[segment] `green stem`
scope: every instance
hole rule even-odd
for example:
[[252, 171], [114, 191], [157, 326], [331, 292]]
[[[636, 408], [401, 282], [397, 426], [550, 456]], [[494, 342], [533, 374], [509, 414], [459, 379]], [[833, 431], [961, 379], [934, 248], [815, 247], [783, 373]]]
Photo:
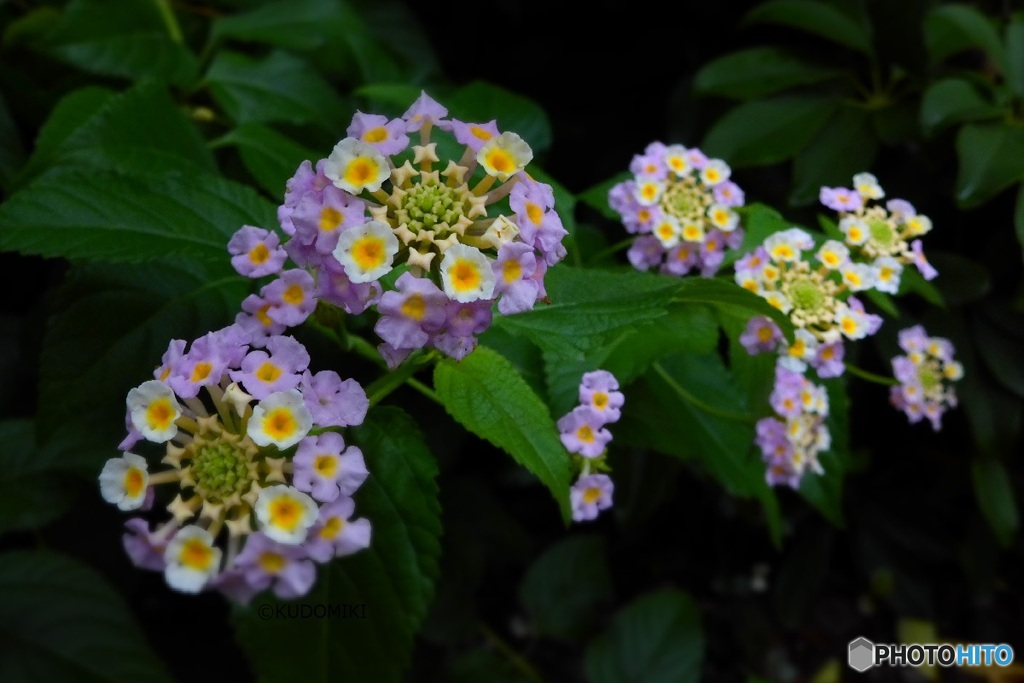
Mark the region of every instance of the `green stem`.
[[869, 372], [850, 364], [846, 364], [846, 371], [850, 374], [872, 382], [888, 386], [896, 386], [901, 383], [893, 377], [888, 377]]
[[543, 683], [543, 679], [534, 667], [517, 652], [496, 633], [483, 622], [478, 622], [479, 629], [488, 641], [505, 656], [509, 663], [526, 676], [528, 679], [537, 683]]
[[630, 237], [600, 251], [590, 259], [591, 264], [599, 261], [604, 257], [612, 255], [630, 246], [636, 238]]
[[184, 43], [184, 38], [180, 26], [172, 9], [169, 0], [154, 0], [157, 9], [172, 41], [179, 44]]
[[367, 386], [366, 391], [369, 401], [369, 406], [372, 407], [377, 404], [391, 393], [411, 379], [413, 374], [419, 370], [422, 366], [430, 360], [430, 356], [420, 355], [413, 355], [395, 369], [379, 378]]
[[756, 422], [756, 417], [746, 414], [733, 413], [721, 410], [701, 400], [683, 388], [674, 378], [670, 376], [658, 362], [654, 362], [651, 366], [660, 377], [682, 398], [696, 407], [709, 414], [733, 421], [747, 423], [751, 423]]

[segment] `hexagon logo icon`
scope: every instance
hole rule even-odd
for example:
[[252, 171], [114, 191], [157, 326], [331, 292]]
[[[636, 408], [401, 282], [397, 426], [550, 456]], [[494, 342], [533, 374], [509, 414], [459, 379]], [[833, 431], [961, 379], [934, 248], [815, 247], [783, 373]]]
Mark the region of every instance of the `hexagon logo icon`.
[[862, 636], [849, 643], [848, 656], [848, 666], [858, 672], [863, 672], [870, 668], [874, 665], [874, 644]]

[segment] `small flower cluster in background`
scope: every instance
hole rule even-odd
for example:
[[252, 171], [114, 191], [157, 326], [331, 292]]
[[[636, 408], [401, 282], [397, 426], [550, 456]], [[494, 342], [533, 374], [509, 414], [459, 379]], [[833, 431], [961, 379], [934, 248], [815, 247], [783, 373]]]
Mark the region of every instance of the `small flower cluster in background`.
[[[369, 475], [361, 450], [346, 443], [338, 428], [361, 424], [369, 404], [361, 385], [332, 371], [310, 372], [308, 351], [291, 336], [255, 336], [237, 323], [194, 340], [187, 349], [185, 340], [172, 341], [153, 377], [127, 393], [127, 436], [120, 446], [124, 456], [108, 460], [99, 477], [102, 497], [122, 510], [151, 510], [157, 498], [156, 487], [165, 485], [175, 491], [160, 500], [171, 517], [152, 528], [144, 517], [129, 519], [123, 545], [138, 567], [163, 572], [169, 587], [188, 594], [214, 589], [243, 604], [268, 587], [281, 599], [306, 595], [316, 579], [315, 565], [367, 548], [372, 528], [367, 519], [354, 519], [353, 495]], [[146, 442], [163, 445], [162, 471], [150, 472], [150, 459], [132, 450]]]
[[809, 469], [817, 474], [824, 472], [818, 458], [819, 453], [831, 447], [831, 435], [824, 421], [829, 411], [828, 397], [824, 387], [811, 382], [801, 373], [787, 369], [781, 363], [776, 365], [775, 383], [769, 401], [777, 417], [764, 417], [756, 424], [756, 442], [762, 451], [762, 456], [767, 465], [766, 476], [769, 485], [784, 485], [797, 489], [805, 472]]
[[[516, 133], [499, 131], [495, 122], [470, 123], [447, 117], [447, 109], [424, 93], [400, 119], [357, 112], [344, 137], [325, 160], [303, 163], [291, 179], [278, 214], [282, 229], [289, 239], [282, 245], [274, 233], [250, 226], [242, 227], [229, 246], [237, 271], [252, 278], [279, 273], [287, 255], [299, 268], [286, 271], [243, 304], [244, 324], [274, 334], [303, 321], [320, 300], [357, 315], [375, 305], [380, 317], [374, 328], [381, 340], [380, 353], [392, 368], [418, 349], [431, 346], [459, 360], [476, 348], [477, 336], [490, 326], [494, 304], [503, 316], [530, 310], [545, 295], [545, 271], [567, 254], [562, 242], [567, 233], [554, 209], [553, 188], [530, 177], [524, 169], [534, 156], [529, 145]], [[461, 151], [450, 159], [443, 154], [453, 148]]]
[[733, 209], [744, 204], [744, 193], [730, 178], [731, 168], [721, 159], [708, 159], [699, 149], [654, 142], [647, 146], [643, 154], [634, 156], [629, 168], [635, 177], [614, 185], [609, 192], [609, 205], [619, 214], [627, 231], [638, 236], [627, 253], [630, 263], [639, 270], [658, 268], [663, 274], [684, 275], [695, 269], [704, 277], [714, 276], [722, 262], [727, 248], [738, 248], [743, 238], [739, 215]]
[[574, 463], [580, 474], [570, 491], [570, 496], [574, 521], [583, 521], [595, 519], [601, 510], [611, 507], [614, 484], [606, 472], [607, 445], [613, 438], [606, 426], [619, 420], [624, 402], [624, 395], [618, 391], [619, 383], [612, 373], [601, 369], [583, 374], [579, 388], [579, 405], [559, 420], [557, 425], [562, 443], [569, 452], [576, 455]]
[[922, 326], [917, 325], [898, 332], [899, 345], [906, 355], [895, 356], [891, 361], [894, 376], [901, 384], [890, 388], [890, 402], [899, 410], [903, 411], [912, 424], [927, 418], [936, 432], [941, 428], [941, 418], [946, 409], [957, 406], [957, 399], [953, 384], [963, 378], [963, 366], [953, 359], [954, 346], [947, 338], [930, 337]]

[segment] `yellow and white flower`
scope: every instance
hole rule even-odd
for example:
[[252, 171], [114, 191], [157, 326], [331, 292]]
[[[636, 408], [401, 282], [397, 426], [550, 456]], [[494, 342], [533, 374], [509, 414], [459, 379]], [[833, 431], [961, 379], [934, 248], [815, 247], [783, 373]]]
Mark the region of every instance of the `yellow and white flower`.
[[348, 229], [341, 233], [333, 255], [341, 263], [350, 281], [360, 283], [375, 281], [392, 269], [394, 258], [400, 247], [399, 241], [388, 224], [378, 221], [370, 221], [362, 225]]
[[338, 142], [324, 164], [324, 174], [339, 188], [356, 195], [364, 190], [374, 192], [380, 189], [383, 182], [391, 176], [391, 170], [386, 158], [373, 146], [352, 137], [347, 137]]
[[669, 215], [665, 215], [658, 220], [653, 229], [653, 234], [665, 249], [670, 249], [679, 243], [682, 230], [679, 222], [676, 217]]
[[849, 250], [846, 245], [836, 240], [827, 240], [819, 250], [816, 255], [817, 260], [828, 270], [836, 270], [848, 262], [849, 258]]
[[903, 266], [896, 258], [888, 256], [883, 256], [878, 258], [873, 262], [872, 266], [874, 274], [875, 288], [880, 291], [892, 294], [896, 294], [899, 288]]
[[283, 450], [296, 444], [307, 435], [312, 426], [312, 418], [304, 403], [302, 396], [298, 390], [292, 390], [272, 393], [262, 400], [253, 408], [253, 412], [247, 426], [247, 434], [258, 446], [267, 446], [272, 444]]
[[171, 388], [163, 382], [156, 380], [150, 380], [129, 391], [126, 402], [132, 424], [143, 437], [152, 442], [163, 443], [175, 437], [178, 431], [176, 421], [181, 415], [181, 409]]
[[255, 513], [262, 532], [271, 539], [284, 544], [295, 545], [302, 543], [306, 537], [309, 529], [316, 523], [319, 511], [315, 501], [308, 495], [291, 486], [276, 485], [261, 490], [255, 504]]
[[701, 179], [704, 184], [712, 187], [728, 180], [731, 174], [731, 168], [723, 161], [719, 159], [710, 159], [700, 172]]
[[854, 189], [866, 200], [871, 199], [882, 199], [885, 195], [884, 191], [880, 186], [876, 177], [870, 173], [865, 172], [854, 175], [853, 180]]
[[739, 218], [738, 214], [727, 207], [717, 203], [710, 205], [707, 211], [707, 216], [713, 226], [724, 232], [731, 232], [735, 230], [739, 223]]
[[520, 136], [512, 132], [504, 132], [500, 136], [492, 138], [485, 143], [477, 153], [477, 161], [487, 174], [494, 177], [503, 182], [513, 175], [521, 171], [529, 164], [533, 157], [532, 149]]
[[461, 244], [456, 244], [446, 250], [440, 265], [440, 273], [445, 293], [449, 298], [462, 303], [492, 298], [495, 284], [495, 278], [490, 261], [481, 251], [473, 247]]
[[123, 457], [110, 459], [105, 464], [99, 478], [101, 495], [106, 502], [117, 505], [120, 510], [132, 510], [140, 508], [145, 501], [149, 479], [148, 466], [145, 459], [135, 453], [125, 453]]
[[219, 570], [222, 553], [220, 549], [214, 546], [214, 539], [210, 532], [198, 526], [190, 525], [179, 530], [168, 544], [164, 554], [166, 564], [165, 578], [170, 588], [187, 593], [198, 593]]

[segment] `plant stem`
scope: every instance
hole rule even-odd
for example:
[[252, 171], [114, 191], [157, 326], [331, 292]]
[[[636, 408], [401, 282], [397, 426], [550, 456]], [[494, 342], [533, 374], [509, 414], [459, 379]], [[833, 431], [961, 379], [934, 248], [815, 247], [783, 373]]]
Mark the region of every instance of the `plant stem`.
[[172, 41], [180, 44], [184, 42], [182, 31], [168, 0], [154, 0], [157, 9]]
[[413, 374], [429, 361], [430, 357], [422, 355], [413, 355], [394, 370], [382, 376], [367, 386], [366, 391], [370, 408], [377, 404], [391, 393], [411, 379]]
[[633, 242], [634, 238], [630, 237], [602, 250], [589, 259], [592, 264], [599, 261], [603, 258], [614, 254], [630, 246]]
[[487, 640], [499, 650], [515, 668], [524, 674], [528, 679], [537, 683], [543, 683], [543, 679], [533, 666], [527, 661], [497, 634], [484, 623], [479, 621], [478, 625], [480, 630]]
[[872, 382], [888, 386], [896, 386], [901, 383], [893, 377], [888, 377], [869, 372], [850, 364], [846, 364], [846, 371], [853, 375]]
[[747, 423], [752, 423], [756, 421], [755, 417], [747, 414], [733, 413], [719, 409], [701, 400], [683, 388], [674, 378], [670, 376], [658, 362], [654, 362], [651, 366], [660, 377], [682, 398], [701, 410], [709, 414], [733, 421]]

